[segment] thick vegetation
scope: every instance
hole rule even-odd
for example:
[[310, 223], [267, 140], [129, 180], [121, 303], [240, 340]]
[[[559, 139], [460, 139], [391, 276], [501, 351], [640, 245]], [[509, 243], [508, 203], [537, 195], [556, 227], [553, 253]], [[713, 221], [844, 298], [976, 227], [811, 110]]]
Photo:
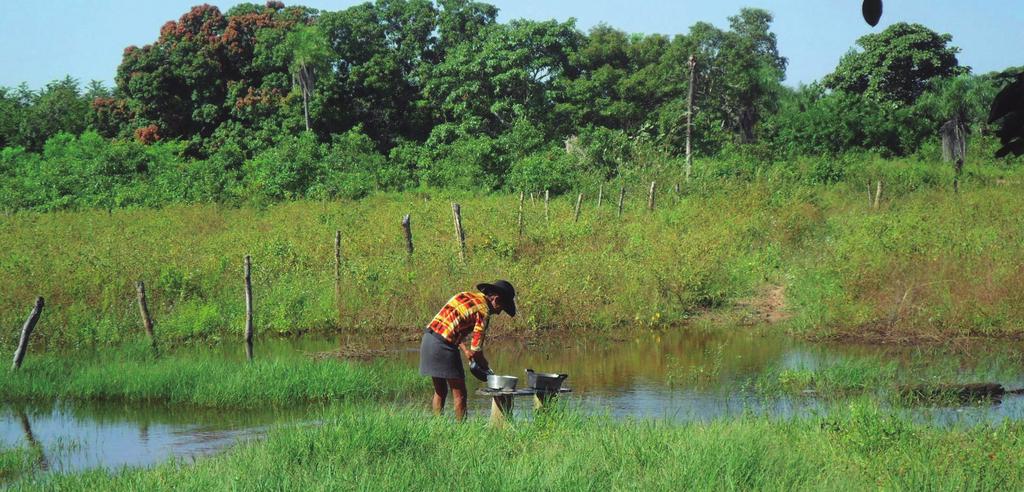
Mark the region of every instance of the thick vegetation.
[[[115, 344], [142, 336], [133, 283], [145, 280], [158, 338], [165, 344], [193, 340], [232, 340], [239, 336], [244, 316], [241, 284], [242, 256], [253, 255], [257, 337], [356, 330], [391, 339], [413, 336], [450, 294], [483, 279], [510, 278], [520, 287], [522, 316], [496, 319], [495, 330], [598, 329], [625, 325], [678, 326], [695, 314], [753, 295], [766, 282], [785, 286], [791, 329], [808, 336], [903, 340], [1016, 335], [1024, 318], [1019, 297], [1024, 279], [1015, 259], [1022, 255], [1020, 174], [993, 164], [970, 169], [958, 195], [951, 191], [952, 169], [909, 159], [897, 161], [863, 156], [855, 160], [801, 159], [788, 166], [757, 167], [743, 161], [700, 161], [701, 173], [677, 195], [671, 187], [672, 170], [604, 184], [601, 209], [596, 208], [597, 189], [587, 188], [578, 223], [574, 218], [575, 200], [563, 197], [551, 201], [547, 220], [542, 197], [525, 198], [523, 237], [517, 230], [518, 196], [499, 194], [481, 196], [433, 191], [381, 194], [359, 201], [327, 202], [298, 201], [261, 208], [187, 204], [163, 208], [47, 213], [22, 212], [0, 219], [6, 250], [0, 261], [0, 317], [4, 326], [19, 327], [34, 297], [41, 294], [49, 302], [34, 340], [45, 346], [85, 346]], [[461, 202], [469, 247], [466, 264], [459, 260], [450, 202]], [[334, 292], [334, 231], [342, 232], [339, 296]], [[410, 212], [415, 252], [408, 258], [399, 223]], [[654, 212], [646, 210], [646, 192], [651, 178], [661, 178]], [[622, 218], [616, 214], [619, 184], [628, 189]], [[884, 183], [878, 209], [868, 204], [879, 180]], [[1, 338], [9, 345], [17, 334], [8, 329]]]
[[[920, 155], [937, 160], [940, 129], [951, 120], [973, 140], [995, 131], [984, 121], [994, 95], [1017, 71], [975, 76], [958, 63], [952, 38], [921, 25], [900, 23], [857, 40], [860, 50], [848, 53], [822, 82], [792, 90], [782, 85], [787, 60], [778, 50], [770, 12], [743, 8], [724, 30], [701, 21], [679, 35], [631, 35], [604, 24], [582, 33], [571, 22], [515, 20], [499, 24], [495, 6], [463, 0], [403, 0], [366, 3], [333, 13], [297, 6], [241, 4], [224, 12], [205, 4], [164, 25], [152, 45], [126, 48], [113, 90], [94, 82], [83, 90], [74, 79], [58, 80], [35, 92], [27, 87], [0, 90], [0, 210], [45, 210], [200, 202], [257, 203], [298, 198], [360, 198], [374, 192], [426, 187], [477, 190], [550, 190], [556, 194], [586, 183], [627, 175], [653, 160], [666, 161], [685, 154], [690, 72], [688, 61], [693, 56], [693, 148], [698, 157], [746, 159], [788, 166], [796, 156], [838, 155], [867, 149], [888, 156]], [[985, 151], [969, 150], [968, 167]]]
[[409, 410], [352, 406], [329, 410], [320, 419], [322, 426], [282, 429], [271, 433], [265, 440], [239, 446], [223, 455], [198, 461], [193, 465], [170, 463], [148, 470], [126, 470], [114, 476], [103, 470], [67, 475], [29, 478], [14, 485], [29, 490], [144, 490], [166, 488], [169, 483], [182, 490], [303, 488], [318, 489], [414, 490], [448, 488], [455, 479], [463, 488], [509, 490], [650, 489], [724, 489], [815, 490], [938, 489], [1004, 490], [1024, 487], [1021, 425], [1010, 423], [961, 429], [943, 429], [921, 425], [867, 401], [854, 401], [822, 417], [783, 419], [749, 416], [704, 423], [620, 422], [568, 412], [554, 412], [506, 429], [489, 428], [481, 418], [459, 426]]

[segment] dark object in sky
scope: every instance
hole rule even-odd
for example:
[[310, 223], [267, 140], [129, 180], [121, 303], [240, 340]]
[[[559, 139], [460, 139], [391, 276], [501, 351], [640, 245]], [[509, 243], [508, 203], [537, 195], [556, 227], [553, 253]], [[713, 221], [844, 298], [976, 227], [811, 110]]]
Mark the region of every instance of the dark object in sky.
[[1012, 153], [1017, 156], [1024, 154], [1024, 70], [1016, 75], [1015, 80], [1003, 88], [995, 97], [992, 104], [988, 120], [990, 124], [1002, 118], [1001, 126], [997, 132], [1002, 146], [996, 153], [996, 157], [1002, 157]]
[[879, 21], [882, 14], [883, 8], [882, 0], [864, 0], [862, 6], [862, 13], [865, 20], [872, 27], [876, 26]]

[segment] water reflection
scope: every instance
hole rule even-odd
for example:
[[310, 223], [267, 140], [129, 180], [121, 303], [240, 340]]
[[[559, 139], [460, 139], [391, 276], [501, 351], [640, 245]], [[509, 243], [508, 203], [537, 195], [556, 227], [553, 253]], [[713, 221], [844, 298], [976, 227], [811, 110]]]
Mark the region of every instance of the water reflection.
[[0, 405], [0, 446], [15, 447], [26, 444], [40, 451], [39, 470], [63, 472], [99, 467], [115, 469], [125, 466], [145, 466], [163, 462], [172, 457], [191, 458], [215, 452], [235, 443], [261, 435], [275, 422], [299, 420], [302, 416], [298, 412], [278, 413], [225, 412], [151, 405], [81, 404], [60, 403], [49, 405]]

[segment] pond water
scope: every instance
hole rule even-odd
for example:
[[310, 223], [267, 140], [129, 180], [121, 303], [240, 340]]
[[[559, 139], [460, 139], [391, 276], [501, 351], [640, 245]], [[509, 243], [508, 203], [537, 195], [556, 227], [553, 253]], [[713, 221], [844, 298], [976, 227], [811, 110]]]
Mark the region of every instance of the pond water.
[[[538, 340], [495, 339], [488, 342], [487, 353], [493, 368], [500, 373], [518, 376], [525, 383], [525, 369], [570, 374], [565, 384], [574, 391], [563, 400], [582, 410], [622, 418], [655, 418], [681, 421], [704, 420], [747, 413], [781, 416], [808, 415], [827, 411], [829, 403], [814, 395], [758, 395], [750, 383], [768, 370], [813, 368], [844, 359], [871, 357], [897, 361], [910, 381], [932, 378], [948, 382], [998, 382], [1009, 388], [1024, 388], [1020, 345], [1001, 343], [965, 347], [956, 353], [867, 346], [810, 344], [764, 329], [740, 327], [734, 329], [658, 331], [614, 336], [561, 336]], [[46, 405], [0, 404], [0, 448], [31, 444], [44, 451], [39, 468], [45, 471], [70, 471], [98, 467], [147, 466], [174, 458], [189, 460], [259, 436], [272, 426], [308, 424], [315, 413], [312, 408], [257, 411], [226, 411], [149, 405], [58, 403]], [[1024, 397], [1006, 396], [1001, 402], [983, 405], [916, 408], [908, 411], [915, 419], [942, 425], [967, 425], [1004, 419], [1024, 419]], [[257, 346], [257, 357], [301, 357], [347, 345], [344, 340], [299, 340], [267, 342]], [[418, 361], [418, 341], [401, 345], [388, 356], [415, 369]], [[490, 398], [471, 396], [470, 416], [488, 415]], [[514, 411], [517, 418], [530, 418], [530, 400], [521, 400]], [[429, 395], [425, 392], [408, 403], [426, 408]], [[242, 352], [225, 346], [225, 357], [242, 359]], [[471, 378], [470, 389], [483, 386]]]
[[33, 446], [42, 451], [38, 468], [45, 472], [59, 472], [101, 467], [115, 469], [126, 466], [146, 466], [164, 462], [171, 457], [191, 459], [219, 451], [238, 442], [260, 436], [274, 424], [303, 421], [304, 414], [298, 411], [230, 412], [156, 405], [132, 405], [105, 403], [55, 403], [50, 405], [0, 404], [0, 447]]
[[[842, 361], [869, 357], [895, 362], [904, 373], [897, 376], [909, 383], [928, 381], [957, 382], [997, 382], [1009, 389], [1024, 388], [1024, 369], [1020, 344], [978, 344], [962, 347], [957, 351], [857, 345], [807, 343], [767, 329], [740, 327], [733, 329], [693, 330], [638, 333], [611, 341], [602, 336], [569, 337], [525, 343], [519, 340], [493, 340], [486, 353], [495, 372], [516, 376], [524, 383], [526, 367], [542, 372], [567, 373], [566, 385], [572, 388], [571, 402], [584, 410], [618, 417], [659, 418], [680, 421], [705, 421], [719, 417], [752, 413], [780, 416], [807, 415], [826, 410], [828, 404], [814, 395], [765, 395], [756, 393], [752, 383], [765, 372], [786, 369], [812, 369]], [[1006, 418], [1024, 419], [1024, 397], [1008, 395], [995, 405], [919, 407], [910, 411], [913, 418], [942, 425], [969, 424]], [[411, 346], [398, 357], [414, 368], [419, 354]], [[489, 398], [474, 398], [471, 411], [489, 413]], [[516, 413], [529, 414], [529, 404], [518, 404]], [[470, 377], [470, 388], [484, 386]]]

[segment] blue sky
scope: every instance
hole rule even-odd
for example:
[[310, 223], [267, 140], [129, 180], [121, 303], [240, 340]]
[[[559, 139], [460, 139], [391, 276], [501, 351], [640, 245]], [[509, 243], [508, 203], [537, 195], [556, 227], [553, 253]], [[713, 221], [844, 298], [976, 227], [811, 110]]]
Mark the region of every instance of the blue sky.
[[[789, 59], [786, 84], [808, 83], [830, 73], [841, 55], [851, 48], [858, 36], [880, 31], [895, 21], [917, 22], [939, 32], [953, 34], [953, 44], [961, 48], [960, 62], [981, 73], [1024, 64], [1024, 0], [886, 0], [882, 22], [872, 29], [860, 17], [860, 0], [710, 0], [699, 1], [616, 0], [496, 0], [489, 2], [501, 8], [500, 21], [518, 18], [565, 20], [573, 16], [582, 31], [602, 22], [629, 32], [671, 34], [684, 33], [698, 20], [727, 28], [727, 18], [744, 6], [764, 7], [775, 15], [773, 31], [777, 34], [780, 52]], [[111, 84], [125, 46], [153, 43], [163, 22], [176, 18], [201, 1], [171, 0], [6, 0], [0, 15], [0, 81], [0, 86], [15, 86], [24, 81], [34, 89], [68, 74], [84, 82], [95, 79]], [[297, 3], [325, 10], [339, 10], [360, 2], [349, 0], [309, 0]], [[224, 10], [239, 2], [211, 0], [212, 4]]]

